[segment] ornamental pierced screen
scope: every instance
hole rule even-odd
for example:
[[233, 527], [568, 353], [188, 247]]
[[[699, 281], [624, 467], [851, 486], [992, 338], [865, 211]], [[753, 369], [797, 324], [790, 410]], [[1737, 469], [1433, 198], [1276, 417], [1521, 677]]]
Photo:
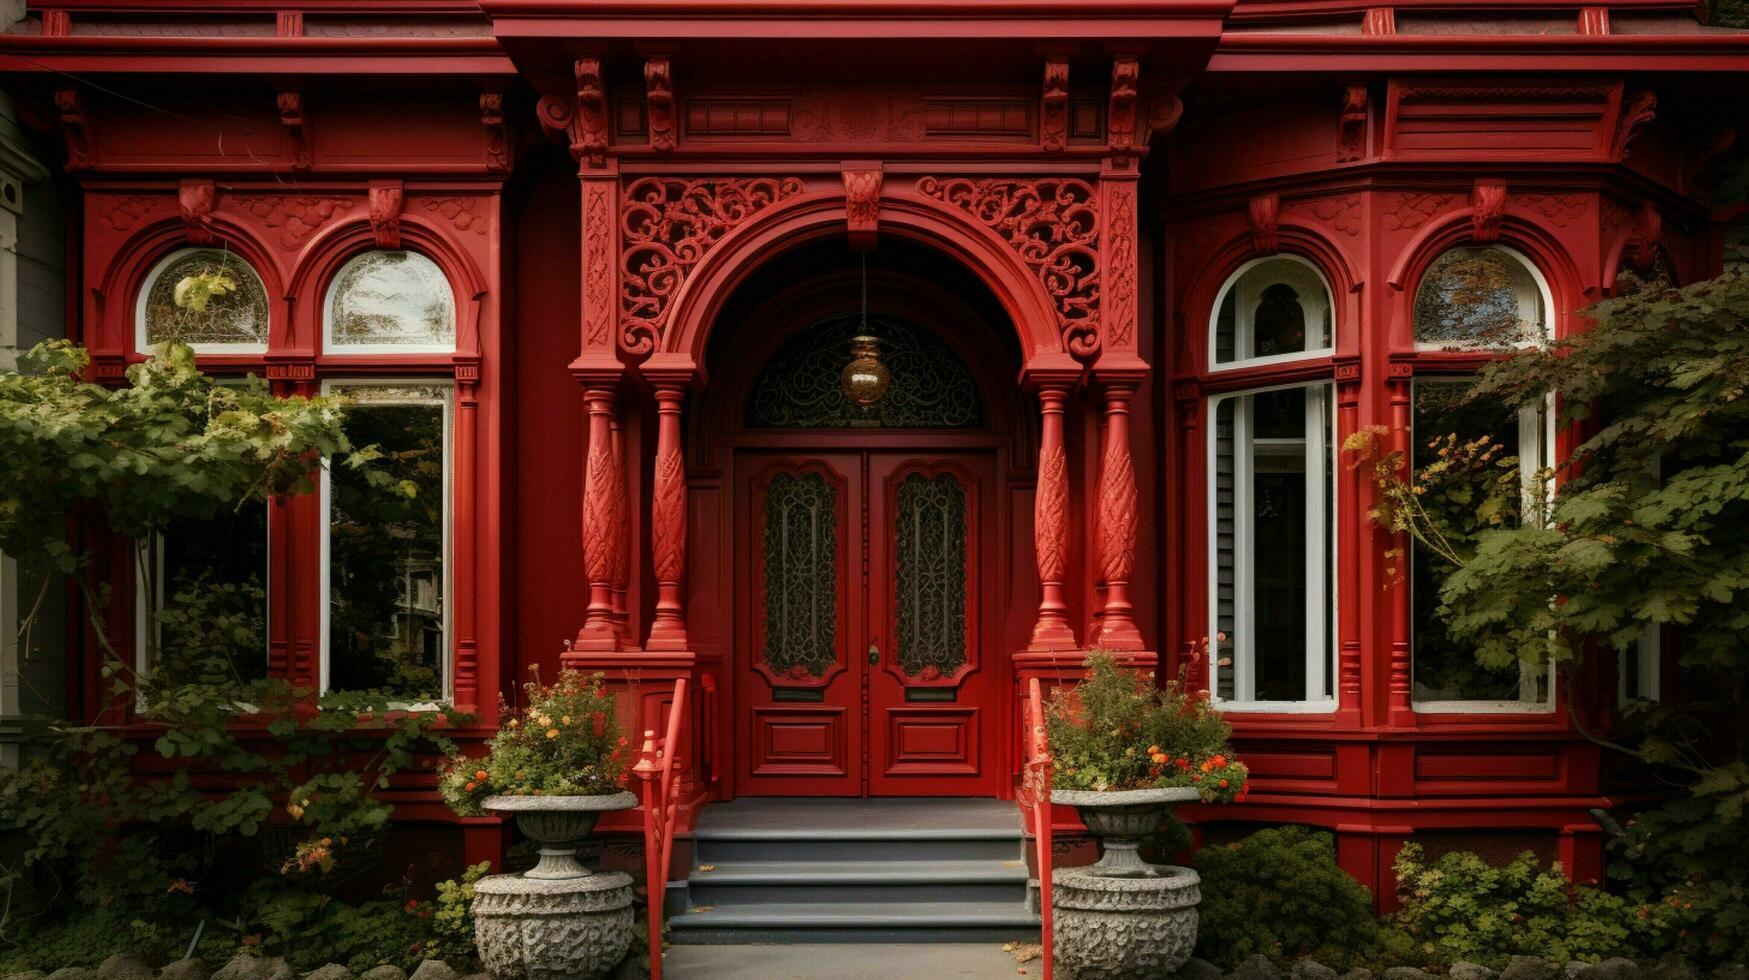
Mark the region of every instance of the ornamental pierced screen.
[[[233, 344], [266, 346], [270, 313], [266, 291], [256, 273], [238, 255], [218, 249], [188, 249], [172, 255], [148, 283], [140, 310], [147, 344], [155, 344], [172, 341], [192, 345]], [[175, 303], [176, 285], [186, 277], [215, 273], [226, 276], [234, 288], [230, 291], [208, 297], [200, 309]]]
[[819, 473], [794, 474], [780, 473], [772, 478], [764, 493], [763, 545], [765, 626], [764, 662], [777, 676], [798, 680], [821, 678], [837, 661], [836, 612], [837, 584], [837, 494], [828, 480]]
[[[952, 349], [923, 330], [890, 318], [870, 317], [865, 330], [859, 315], [851, 314], [823, 320], [793, 336], [761, 371], [750, 398], [749, 424], [754, 427], [803, 428], [975, 428], [983, 425], [981, 398], [970, 371]], [[878, 337], [881, 356], [892, 377], [887, 394], [874, 406], [862, 407], [850, 401], [841, 390], [840, 375], [850, 358], [850, 338], [866, 332]]]
[[904, 675], [930, 681], [955, 673], [966, 661], [967, 571], [967, 505], [965, 488], [950, 474], [930, 478], [914, 472], [901, 483], [897, 496], [897, 646], [896, 659]]

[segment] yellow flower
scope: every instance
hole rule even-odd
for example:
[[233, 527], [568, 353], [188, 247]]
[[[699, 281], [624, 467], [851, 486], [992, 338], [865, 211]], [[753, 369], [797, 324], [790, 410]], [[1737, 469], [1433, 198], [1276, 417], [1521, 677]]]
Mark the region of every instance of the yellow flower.
[[550, 739], [558, 737], [560, 733], [557, 728], [551, 728], [546, 733], [546, 737]]
[[561, 725], [569, 725], [571, 722], [571, 718], [568, 714], [561, 717], [560, 722]]
[[508, 721], [508, 727], [515, 728], [519, 726], [519, 721], [513, 718]]

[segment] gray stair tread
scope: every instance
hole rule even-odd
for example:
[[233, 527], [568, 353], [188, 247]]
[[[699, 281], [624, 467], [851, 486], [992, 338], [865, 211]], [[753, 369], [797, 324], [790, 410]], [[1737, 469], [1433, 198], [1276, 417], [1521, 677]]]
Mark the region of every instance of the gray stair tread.
[[669, 919], [674, 929], [834, 927], [857, 928], [991, 926], [1036, 926], [1039, 920], [1020, 903], [963, 903], [959, 902], [893, 903], [852, 902], [848, 903], [768, 903], [701, 906]]
[[1024, 883], [1030, 878], [1025, 861], [1018, 857], [1012, 861], [971, 860], [817, 861], [730, 862], [712, 864], [709, 871], [695, 866], [688, 877], [695, 886], [742, 884], [822, 884], [1007, 882]]
[[693, 833], [698, 840], [818, 839], [853, 840], [959, 839], [1022, 838], [1019, 810], [1013, 801], [951, 798], [820, 799], [816, 798], [745, 798], [706, 807]]

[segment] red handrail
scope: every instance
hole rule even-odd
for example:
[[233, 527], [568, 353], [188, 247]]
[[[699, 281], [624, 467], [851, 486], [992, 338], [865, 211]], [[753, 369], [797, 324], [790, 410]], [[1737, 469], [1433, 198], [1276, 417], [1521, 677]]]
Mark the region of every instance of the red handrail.
[[673, 791], [677, 776], [675, 761], [679, 751], [682, 722], [685, 716], [687, 680], [677, 679], [675, 685], [664, 737], [658, 742], [652, 730], [646, 728], [639, 761], [632, 772], [640, 780], [644, 819], [648, 938], [651, 980], [661, 980], [662, 928], [663, 906], [673, 847], [673, 832], [678, 808], [674, 806]]
[[1054, 953], [1052, 893], [1052, 808], [1051, 799], [1052, 761], [1046, 733], [1045, 713], [1040, 681], [1037, 677], [1029, 679], [1027, 695], [1023, 702], [1027, 757], [1024, 763], [1020, 799], [1023, 814], [1034, 841], [1040, 886], [1042, 969], [1043, 980], [1052, 980]]

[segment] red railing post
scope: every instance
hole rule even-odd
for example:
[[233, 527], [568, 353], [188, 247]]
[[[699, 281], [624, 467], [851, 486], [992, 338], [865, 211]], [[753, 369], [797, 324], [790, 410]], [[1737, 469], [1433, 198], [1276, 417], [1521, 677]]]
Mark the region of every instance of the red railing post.
[[1021, 799], [1023, 811], [1030, 823], [1035, 845], [1040, 886], [1042, 975], [1045, 980], [1053, 980], [1054, 946], [1052, 894], [1052, 806], [1051, 802], [1052, 760], [1049, 749], [1040, 679], [1030, 678], [1025, 705], [1027, 759], [1024, 765]]
[[686, 710], [686, 679], [677, 679], [663, 738], [658, 742], [652, 729], [645, 729], [639, 760], [632, 773], [639, 781], [644, 814], [648, 947], [651, 980], [661, 980], [663, 906], [673, 847], [673, 837], [677, 811], [672, 798], [677, 776], [674, 765]]

